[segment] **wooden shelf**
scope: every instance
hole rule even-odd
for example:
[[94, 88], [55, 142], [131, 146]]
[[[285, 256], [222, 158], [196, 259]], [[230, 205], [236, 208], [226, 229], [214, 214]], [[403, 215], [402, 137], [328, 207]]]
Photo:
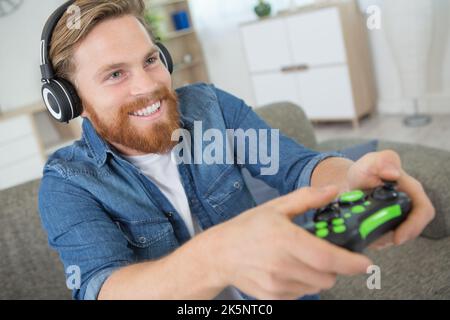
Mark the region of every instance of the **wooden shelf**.
[[45, 106], [40, 102], [36, 102], [38, 103], [31, 104], [27, 106], [20, 108], [0, 112], [0, 121], [4, 120], [23, 115], [28, 115], [33, 114], [39, 112], [46, 111]]
[[201, 64], [203, 61], [202, 59], [198, 59], [188, 63], [179, 63], [174, 65], [174, 72], [180, 71], [192, 68]]
[[160, 7], [174, 5], [187, 2], [187, 0], [176, 0], [158, 1], [150, 1], [152, 0], [148, 1], [150, 7]]
[[195, 34], [195, 30], [192, 28], [188, 28], [190, 29], [187, 29], [175, 31], [170, 32], [165, 35], [163, 35], [163, 40], [171, 40], [186, 36]]

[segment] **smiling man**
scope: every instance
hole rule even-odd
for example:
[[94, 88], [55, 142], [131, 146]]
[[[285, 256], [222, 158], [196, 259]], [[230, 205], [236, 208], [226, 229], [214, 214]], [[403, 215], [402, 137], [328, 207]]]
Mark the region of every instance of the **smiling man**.
[[[81, 273], [80, 286], [72, 291], [75, 299], [199, 299], [224, 298], [239, 299], [248, 295], [258, 298], [293, 298], [315, 293], [333, 286], [337, 275], [365, 273], [371, 262], [367, 257], [341, 249], [311, 235], [291, 221], [294, 216], [324, 205], [334, 199], [338, 192], [355, 188], [369, 188], [379, 185], [382, 179], [397, 180], [400, 188], [411, 196], [414, 208], [406, 221], [392, 234], [381, 239], [376, 246], [383, 246], [390, 243], [401, 244], [418, 236], [434, 215], [434, 209], [419, 183], [403, 171], [397, 154], [390, 151], [369, 154], [354, 163], [334, 153], [319, 153], [308, 149], [281, 134], [276, 142], [279, 152], [279, 170], [273, 175], [261, 175], [262, 162], [197, 164], [185, 163], [175, 164], [173, 148], [184, 139], [173, 140], [172, 135], [178, 128], [192, 133], [195, 122], [200, 121], [205, 129], [214, 129], [225, 136], [228, 129], [271, 130], [242, 100], [210, 85], [196, 84], [173, 90], [170, 73], [162, 62], [156, 44], [142, 17], [144, 8], [143, 1], [98, 1], [80, 0], [75, 2], [81, 13], [81, 28], [67, 28], [68, 13], [64, 14], [54, 30], [50, 46], [50, 59], [57, 75], [73, 84], [81, 101], [83, 124], [82, 139], [52, 155], [45, 166], [39, 197], [39, 209], [43, 225], [48, 234], [50, 244], [59, 254], [66, 268], [77, 265]], [[281, 192], [282, 197], [256, 207], [240, 173], [243, 167]]]

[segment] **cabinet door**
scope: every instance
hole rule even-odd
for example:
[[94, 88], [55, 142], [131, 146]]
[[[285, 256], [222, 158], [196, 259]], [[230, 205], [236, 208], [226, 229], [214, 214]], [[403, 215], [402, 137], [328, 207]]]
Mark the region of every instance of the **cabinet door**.
[[355, 115], [353, 98], [349, 72], [347, 66], [334, 66], [336, 67], [318, 68], [310, 69], [301, 73], [297, 73], [299, 87], [300, 103], [309, 118], [314, 119], [321, 119], [326, 120], [331, 119], [352, 119]]
[[298, 14], [287, 18], [287, 31], [293, 57], [293, 64], [306, 64], [313, 67], [322, 65], [333, 64], [346, 63], [346, 52], [338, 8], [334, 7], [311, 12]]
[[242, 38], [245, 52], [250, 72], [257, 72], [278, 71], [284, 66], [292, 64], [291, 56], [289, 51], [288, 38], [286, 31], [285, 23], [283, 19], [274, 19], [243, 26], [241, 29]]
[[287, 74], [279, 72], [260, 74], [252, 76], [253, 85], [257, 106], [261, 106], [272, 103], [286, 101], [299, 104], [298, 87], [295, 74]]

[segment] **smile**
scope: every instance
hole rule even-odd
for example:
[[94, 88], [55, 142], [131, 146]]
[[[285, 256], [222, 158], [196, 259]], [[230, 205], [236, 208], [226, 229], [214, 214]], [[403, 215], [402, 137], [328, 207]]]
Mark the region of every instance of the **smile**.
[[147, 117], [153, 115], [158, 112], [161, 108], [161, 101], [159, 101], [153, 104], [130, 114], [131, 115], [138, 117]]

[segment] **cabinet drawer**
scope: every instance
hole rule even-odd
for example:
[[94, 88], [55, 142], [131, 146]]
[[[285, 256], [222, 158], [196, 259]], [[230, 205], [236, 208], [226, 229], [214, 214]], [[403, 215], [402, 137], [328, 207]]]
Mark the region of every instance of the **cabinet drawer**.
[[17, 138], [32, 134], [32, 127], [31, 120], [28, 116], [24, 115], [24, 116], [15, 117], [7, 120], [0, 121], [0, 146], [6, 141], [13, 140]]
[[340, 18], [339, 9], [334, 7], [311, 12], [294, 15], [286, 19], [287, 27], [287, 32], [292, 51], [293, 65], [306, 64], [312, 67], [322, 65], [346, 63], [346, 51]]
[[31, 155], [38, 154], [39, 150], [38, 145], [34, 136], [32, 135], [25, 136], [6, 141], [0, 144], [0, 169], [9, 166], [26, 159]]
[[298, 87], [296, 74], [292, 74], [277, 72], [267, 73], [255, 75], [252, 76], [252, 80], [256, 101], [258, 107], [268, 104], [278, 102], [285, 101], [299, 104]]
[[18, 162], [13, 165], [6, 167], [0, 168], [0, 189], [4, 189], [8, 188], [36, 179], [41, 178], [44, 164], [39, 154], [29, 156], [25, 161]]
[[335, 66], [337, 67], [317, 68], [311, 69], [305, 72], [298, 73], [299, 93], [300, 97], [300, 104], [303, 108], [310, 119], [324, 120], [343, 119], [351, 119], [355, 117], [355, 111], [350, 78], [347, 66]]

